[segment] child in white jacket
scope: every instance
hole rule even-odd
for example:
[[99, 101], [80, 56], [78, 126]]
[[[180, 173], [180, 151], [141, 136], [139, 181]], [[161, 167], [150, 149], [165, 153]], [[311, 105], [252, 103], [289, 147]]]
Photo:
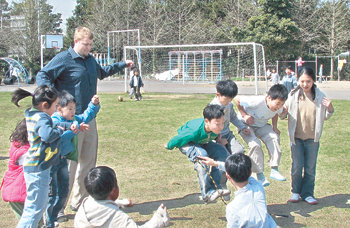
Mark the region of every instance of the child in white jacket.
[[[105, 166], [99, 166], [90, 170], [84, 181], [86, 189], [90, 196], [84, 199], [80, 207], [79, 208], [74, 220], [75, 227], [89, 227], [112, 228], [134, 228], [139, 227], [126, 213], [119, 209], [119, 205], [116, 201], [119, 196], [119, 187], [118, 187], [116, 175], [113, 169]], [[162, 203], [151, 219], [140, 227], [148, 228], [160, 228], [165, 226], [168, 224], [169, 220], [168, 214], [165, 206]]]

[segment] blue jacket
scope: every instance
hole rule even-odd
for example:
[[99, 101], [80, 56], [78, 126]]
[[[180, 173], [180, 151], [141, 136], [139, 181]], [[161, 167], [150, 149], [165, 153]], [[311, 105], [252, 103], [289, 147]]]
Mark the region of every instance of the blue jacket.
[[137, 75], [138, 76], [132, 76], [130, 81], [129, 84], [132, 89], [134, 87], [134, 83], [135, 77], [136, 77], [138, 84], [137, 82], [138, 87], [142, 87], [144, 86], [141, 76]]
[[285, 75], [283, 78], [281, 83], [287, 88], [288, 92], [288, 93], [297, 86], [297, 80], [295, 76], [291, 74], [289, 75]]
[[57, 128], [53, 128], [53, 122], [51, 118], [47, 113], [39, 111], [34, 108], [30, 108], [25, 111], [26, 122], [28, 135], [28, 139], [30, 146], [30, 148], [27, 153], [27, 156], [24, 161], [23, 168], [25, 172], [36, 172], [45, 170], [56, 164], [58, 156], [58, 152], [60, 144], [60, 138], [64, 130]]
[[83, 122], [88, 123], [94, 118], [95, 118], [100, 109], [100, 105], [96, 105], [96, 106], [91, 102], [90, 102], [87, 109], [85, 110], [83, 114], [77, 115], [74, 116], [73, 120], [67, 120], [65, 119], [56, 112], [51, 116], [52, 119], [55, 126], [59, 125], [67, 130], [62, 134], [61, 141], [60, 154], [61, 156], [65, 156], [75, 150], [75, 146], [73, 143], [73, 138], [78, 136], [70, 130], [69, 130], [71, 125], [74, 123], [79, 127], [79, 125]]
[[121, 71], [126, 67], [126, 63], [124, 62], [115, 63], [104, 67], [99, 65], [91, 54], [87, 57], [83, 57], [78, 54], [70, 47], [69, 49], [58, 54], [40, 71], [38, 73], [36, 77], [37, 85], [48, 85], [55, 88], [59, 91], [66, 90], [75, 97], [76, 103], [76, 113], [79, 114], [86, 110], [91, 99], [96, 94], [97, 88], [97, 78], [102, 79]]

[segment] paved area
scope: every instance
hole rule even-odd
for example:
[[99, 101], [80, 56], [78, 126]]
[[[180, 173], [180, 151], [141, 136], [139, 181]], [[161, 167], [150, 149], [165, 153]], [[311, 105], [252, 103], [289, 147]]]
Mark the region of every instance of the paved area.
[[[208, 93], [213, 94], [216, 92], [214, 83], [200, 83], [168, 81], [148, 80], [144, 80], [145, 85], [144, 90], [145, 92], [164, 93]], [[343, 81], [339, 82], [335, 81], [330, 82], [326, 82], [321, 84], [317, 83], [317, 86], [331, 99], [335, 99], [350, 100], [350, 81]], [[121, 93], [125, 91], [125, 84], [124, 80], [119, 80], [107, 78], [98, 82], [98, 93]], [[239, 94], [244, 95], [254, 95], [256, 92], [255, 86], [255, 82], [243, 81], [236, 81], [239, 89]], [[0, 87], [0, 91], [13, 91], [20, 86], [16, 85], [5, 85], [1, 84]], [[266, 90], [266, 86], [271, 86], [270, 84], [266, 85], [266, 82], [258, 82], [258, 94], [264, 94]], [[21, 84], [20, 87], [30, 91], [34, 91], [36, 85], [31, 85]]]

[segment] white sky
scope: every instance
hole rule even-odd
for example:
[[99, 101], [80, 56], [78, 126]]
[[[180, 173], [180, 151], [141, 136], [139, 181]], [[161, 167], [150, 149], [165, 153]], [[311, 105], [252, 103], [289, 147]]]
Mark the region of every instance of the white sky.
[[[66, 19], [73, 15], [73, 11], [75, 7], [76, 3], [76, 1], [74, 0], [47, 0], [48, 4], [52, 5], [53, 7], [53, 12], [56, 13], [60, 13], [62, 14], [61, 18], [63, 19], [63, 24], [62, 22], [61, 27], [65, 34], [66, 24]], [[6, 1], [10, 4], [13, 2], [22, 2], [22, 0], [8, 0]]]

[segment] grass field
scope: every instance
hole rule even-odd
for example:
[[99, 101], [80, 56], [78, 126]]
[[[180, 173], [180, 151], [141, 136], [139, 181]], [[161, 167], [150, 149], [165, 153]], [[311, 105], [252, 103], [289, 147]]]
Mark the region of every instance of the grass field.
[[[170, 226], [175, 227], [226, 227], [225, 206], [221, 201], [206, 205], [199, 199], [200, 191], [193, 165], [177, 149], [169, 151], [162, 147], [176, 132], [177, 128], [189, 120], [201, 117], [203, 108], [211, 101], [213, 95], [144, 94], [144, 101], [138, 102], [129, 99], [123, 102], [117, 102], [117, 96], [125, 94], [100, 94], [100, 98], [102, 107], [97, 119], [99, 135], [99, 145], [97, 165], [106, 165], [115, 169], [119, 182], [121, 198], [130, 198], [136, 204], [131, 208], [126, 209], [127, 213], [136, 221], [141, 224], [151, 218], [154, 210], [162, 203], [166, 204], [171, 220]], [[281, 161], [280, 170], [287, 178], [287, 182], [278, 182], [271, 180], [271, 185], [266, 188], [266, 195], [269, 211], [273, 216], [278, 225], [282, 227], [345, 227], [350, 221], [349, 158], [350, 144], [350, 101], [339, 101], [332, 101], [336, 112], [325, 124], [318, 158], [315, 195], [319, 200], [319, 205], [313, 206], [308, 205], [304, 202], [294, 204], [286, 203], [290, 196], [290, 172], [291, 164], [289, 144], [287, 133], [287, 121], [283, 120], [278, 122], [281, 133], [281, 145], [283, 153]], [[24, 109], [30, 105], [30, 99], [23, 100], [20, 108], [15, 107], [10, 101], [11, 94], [3, 91], [0, 95], [0, 111], [0, 179], [6, 169], [8, 160], [8, 152], [10, 145], [8, 138], [18, 121], [22, 119]], [[0, 201], [0, 227], [15, 227], [17, 221], [9, 206], [6, 202]], [[68, 208], [66, 212], [72, 220], [59, 227], [72, 227], [74, 215]], [[266, 173], [270, 171], [267, 166]], [[232, 186], [228, 184], [233, 193]]]

